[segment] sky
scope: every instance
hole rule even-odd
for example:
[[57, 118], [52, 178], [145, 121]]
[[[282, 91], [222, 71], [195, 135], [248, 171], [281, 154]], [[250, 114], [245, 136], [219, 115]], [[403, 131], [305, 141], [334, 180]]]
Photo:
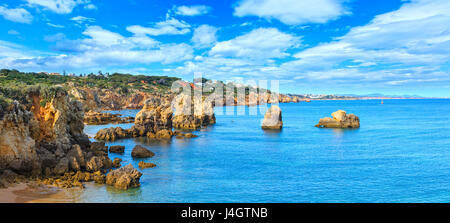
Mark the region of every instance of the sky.
[[360, 94], [382, 93], [388, 95], [418, 95], [430, 97], [450, 97], [450, 1], [446, 0], [231, 0], [191, 0], [187, 1], [171, 0], [0, 0], [0, 68], [18, 69], [22, 71], [79, 73], [118, 72], [135, 74], [175, 76], [191, 81], [195, 73], [200, 73], [206, 78], [225, 81], [235, 81], [252, 84], [260, 80], [279, 80], [281, 93], [344, 94]]

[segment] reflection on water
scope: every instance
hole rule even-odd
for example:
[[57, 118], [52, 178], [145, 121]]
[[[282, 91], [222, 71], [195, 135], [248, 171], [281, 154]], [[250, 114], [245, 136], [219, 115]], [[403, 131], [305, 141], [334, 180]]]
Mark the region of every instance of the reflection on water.
[[[112, 188], [103, 186], [89, 187], [80, 196], [80, 201], [85, 202], [431, 202], [447, 202], [450, 198], [450, 167], [450, 100], [391, 100], [388, 106], [380, 106], [377, 100], [365, 101], [315, 101], [311, 103], [280, 104], [283, 116], [283, 130], [278, 132], [264, 131], [260, 128], [264, 112], [258, 115], [217, 115], [217, 125], [192, 132], [199, 138], [187, 139], [172, 139], [168, 141], [157, 141], [144, 138], [119, 140], [106, 145], [125, 145], [125, 154], [110, 154], [111, 159], [122, 158], [124, 165], [130, 163], [137, 168], [139, 160], [131, 159], [131, 151], [135, 145], [142, 145], [154, 152], [156, 156], [143, 160], [157, 164], [156, 168], [142, 169], [141, 188], [125, 192], [119, 192]], [[363, 124], [360, 129], [320, 129], [313, 126], [321, 119], [340, 109], [359, 115]], [[85, 131], [92, 135], [105, 126], [87, 126]], [[127, 124], [122, 128], [129, 128], [133, 124]], [[244, 105], [237, 109], [245, 109]]]

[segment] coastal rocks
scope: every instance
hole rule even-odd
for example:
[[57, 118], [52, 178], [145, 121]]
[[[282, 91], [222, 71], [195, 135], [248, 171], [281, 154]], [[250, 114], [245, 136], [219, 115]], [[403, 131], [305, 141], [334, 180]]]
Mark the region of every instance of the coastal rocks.
[[357, 115], [351, 114], [347, 115], [345, 111], [341, 110], [340, 110], [333, 113], [332, 114], [333, 119], [328, 117], [320, 119], [319, 124], [316, 125], [316, 127], [323, 128], [359, 128], [360, 126], [360, 122], [359, 117], [355, 116]]
[[131, 155], [134, 158], [144, 158], [153, 157], [155, 154], [151, 151], [141, 146], [138, 145], [133, 148]]
[[125, 146], [112, 146], [109, 148], [109, 152], [112, 153], [124, 153], [125, 149]]
[[133, 123], [134, 121], [134, 117], [121, 117], [122, 115], [120, 114], [102, 113], [90, 111], [84, 114], [84, 123], [88, 125], [103, 125], [112, 123], [112, 124]]
[[97, 132], [95, 137], [93, 137], [97, 140], [111, 141], [115, 141], [119, 139], [127, 138], [131, 137], [131, 134], [129, 130], [118, 127], [115, 128], [113, 127], [110, 128], [102, 129]]
[[175, 131], [174, 134], [175, 135], [177, 139], [188, 138], [194, 138], [198, 137], [198, 136], [191, 133], [183, 133], [179, 131]]
[[158, 138], [158, 132], [163, 131], [160, 135], [164, 137], [167, 135], [168, 131], [172, 129], [172, 110], [168, 101], [160, 98], [151, 98], [146, 101], [144, 106], [142, 110], [136, 115], [135, 121], [135, 125], [131, 129], [133, 136], [148, 136], [148, 133], [155, 134]]
[[262, 129], [269, 130], [277, 130], [281, 129], [283, 125], [282, 118], [282, 114], [281, 110], [278, 106], [274, 105], [272, 105], [267, 111], [264, 117], [264, 119], [262, 123]]
[[173, 101], [172, 105], [175, 110], [174, 116], [172, 120], [174, 128], [185, 129], [197, 129], [203, 126], [211, 125], [216, 123], [216, 119], [214, 113], [214, 109], [213, 102], [210, 100], [204, 99], [200, 97], [193, 97], [183, 94], [179, 94]]
[[113, 160], [112, 167], [117, 168], [119, 168], [121, 165], [122, 159], [118, 158], [116, 158]]
[[106, 179], [106, 184], [109, 185], [113, 186], [119, 189], [126, 189], [138, 187], [140, 186], [140, 182], [139, 181], [142, 174], [130, 164], [128, 165], [112, 171], [107, 174]]
[[152, 163], [147, 163], [142, 161], [138, 163], [139, 168], [143, 169], [148, 168], [152, 168], [156, 167], [156, 164]]
[[110, 158], [106, 156], [92, 156], [86, 164], [86, 170], [90, 171], [88, 172], [93, 172], [102, 171], [107, 172], [105, 171], [112, 168], [112, 162]]

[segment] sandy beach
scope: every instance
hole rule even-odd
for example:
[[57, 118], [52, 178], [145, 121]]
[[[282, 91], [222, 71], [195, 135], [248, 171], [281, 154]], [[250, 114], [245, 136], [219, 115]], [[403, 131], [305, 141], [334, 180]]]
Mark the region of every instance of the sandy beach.
[[63, 190], [55, 187], [43, 185], [38, 185], [31, 183], [20, 183], [9, 187], [0, 189], [0, 203], [66, 203], [75, 202], [74, 197], [69, 195], [69, 190]]

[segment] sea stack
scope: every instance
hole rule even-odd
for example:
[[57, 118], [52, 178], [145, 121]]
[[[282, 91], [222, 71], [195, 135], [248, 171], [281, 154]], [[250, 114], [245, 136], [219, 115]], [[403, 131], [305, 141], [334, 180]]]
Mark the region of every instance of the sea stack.
[[278, 106], [274, 105], [273, 104], [267, 111], [264, 117], [264, 119], [262, 125], [262, 129], [269, 130], [277, 130], [282, 129], [283, 124], [282, 119], [282, 114], [281, 110]]
[[351, 114], [347, 115], [345, 111], [341, 110], [339, 110], [333, 113], [332, 114], [333, 119], [328, 117], [320, 119], [319, 124], [316, 125], [316, 127], [323, 128], [359, 128], [360, 126], [360, 122], [359, 117], [355, 116], [357, 115]]

